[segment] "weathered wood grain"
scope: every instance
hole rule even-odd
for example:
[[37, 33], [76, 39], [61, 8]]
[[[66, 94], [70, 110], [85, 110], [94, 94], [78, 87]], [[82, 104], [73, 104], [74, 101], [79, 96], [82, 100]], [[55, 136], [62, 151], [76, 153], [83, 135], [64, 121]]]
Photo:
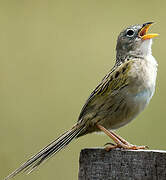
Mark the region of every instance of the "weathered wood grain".
[[112, 150], [109, 152], [107, 152], [103, 149], [83, 149], [80, 154], [79, 167], [79, 175], [78, 179], [81, 180], [166, 180], [166, 151], [150, 150], [135, 150], [137, 151], [129, 150], [124, 150], [118, 149]]

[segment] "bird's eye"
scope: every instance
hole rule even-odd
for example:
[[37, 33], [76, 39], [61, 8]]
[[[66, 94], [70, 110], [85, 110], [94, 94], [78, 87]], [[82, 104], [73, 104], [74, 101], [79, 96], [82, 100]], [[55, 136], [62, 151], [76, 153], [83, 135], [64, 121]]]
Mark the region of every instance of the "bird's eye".
[[129, 30], [128, 29], [126, 33], [128, 37], [132, 37], [134, 34], [134, 30], [130, 29]]

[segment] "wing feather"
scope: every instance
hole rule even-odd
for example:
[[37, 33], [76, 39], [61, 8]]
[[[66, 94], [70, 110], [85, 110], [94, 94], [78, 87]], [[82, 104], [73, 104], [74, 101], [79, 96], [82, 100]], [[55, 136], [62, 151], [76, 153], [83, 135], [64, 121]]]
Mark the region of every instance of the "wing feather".
[[128, 85], [129, 81], [128, 76], [127, 76], [130, 69], [131, 65], [133, 61], [134, 60], [126, 60], [124, 63], [117, 65], [114, 66], [102, 80], [101, 82], [94, 90], [90, 95], [82, 109], [80, 115], [78, 119], [78, 121], [84, 118], [81, 118], [87, 113], [90, 108], [91, 107], [93, 106], [92, 103], [93, 102], [100, 96], [103, 96], [108, 92], [112, 94], [113, 94], [122, 88], [126, 87]]

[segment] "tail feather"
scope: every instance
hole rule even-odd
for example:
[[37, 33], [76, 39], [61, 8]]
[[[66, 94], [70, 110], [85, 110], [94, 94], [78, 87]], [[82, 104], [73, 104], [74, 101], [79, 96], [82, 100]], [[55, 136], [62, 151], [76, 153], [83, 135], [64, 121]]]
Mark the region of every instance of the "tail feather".
[[[56, 146], [55, 146], [48, 151], [44, 153], [42, 157], [36, 162], [34, 163], [36, 164], [32, 165], [30, 170], [27, 170], [29, 174], [31, 172], [42, 163], [54, 155], [70, 143], [80, 132], [79, 130], [78, 133], [75, 129], [74, 133], [73, 131], [70, 137], [68, 134], [68, 137], [67, 137], [60, 142], [59, 145], [57, 142]], [[81, 130], [82, 132], [82, 129]]]
[[76, 137], [84, 130], [85, 126], [85, 125], [80, 126], [76, 125], [70, 130], [66, 132], [59, 137], [41, 150], [35, 155], [33, 156], [27, 161], [14, 171], [5, 178], [4, 180], [7, 180], [15, 176], [21, 172], [27, 172], [28, 174], [32, 172], [34, 170], [42, 163], [53, 156], [54, 155], [66, 146]]

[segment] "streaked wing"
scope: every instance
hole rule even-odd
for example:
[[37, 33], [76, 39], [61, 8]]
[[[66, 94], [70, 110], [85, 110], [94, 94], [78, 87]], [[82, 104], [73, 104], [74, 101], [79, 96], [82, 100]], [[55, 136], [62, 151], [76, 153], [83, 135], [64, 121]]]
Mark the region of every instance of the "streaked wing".
[[132, 60], [126, 60], [125, 62], [117, 66], [114, 66], [110, 72], [103, 78], [101, 82], [95, 89], [91, 94], [87, 100], [81, 111], [80, 115], [78, 119], [78, 121], [90, 110], [92, 109], [93, 105], [92, 105], [95, 100], [100, 96], [104, 96], [104, 94], [108, 92], [109, 93], [113, 95], [116, 92], [122, 88], [128, 85], [129, 82], [128, 81], [127, 74], [129, 70], [132, 63]]

